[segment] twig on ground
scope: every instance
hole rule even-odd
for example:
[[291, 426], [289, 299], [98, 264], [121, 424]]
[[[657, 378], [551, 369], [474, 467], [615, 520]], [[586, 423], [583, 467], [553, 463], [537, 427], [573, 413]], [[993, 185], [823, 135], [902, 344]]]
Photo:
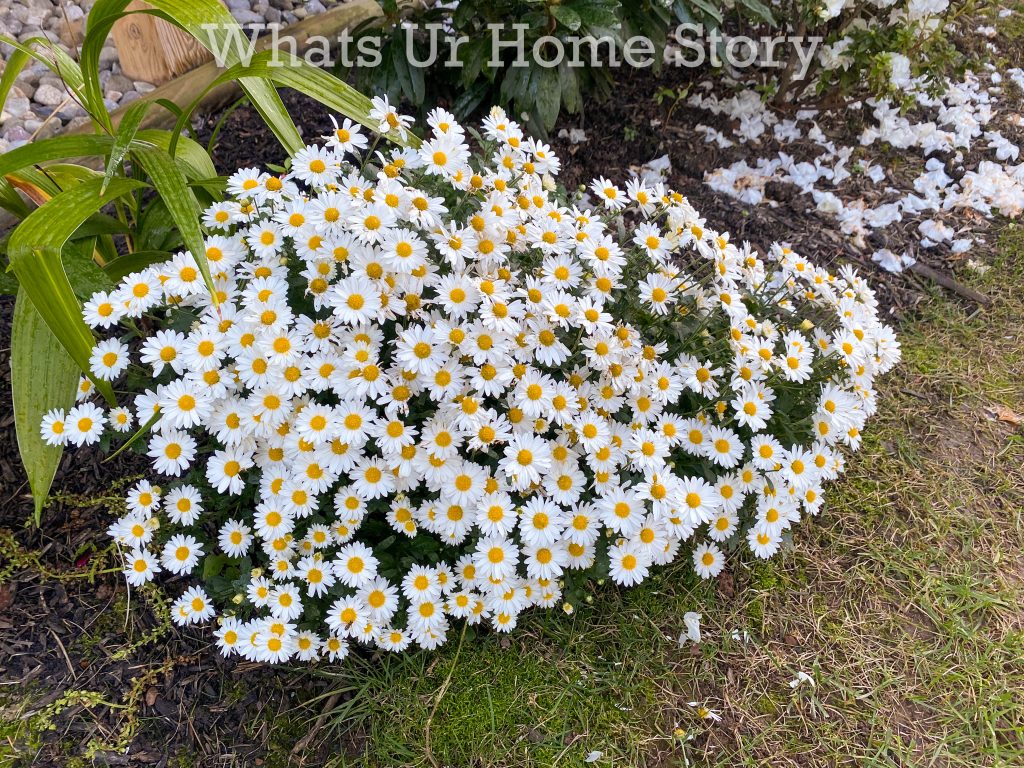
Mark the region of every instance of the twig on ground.
[[915, 273], [930, 280], [960, 296], [986, 308], [990, 307], [992, 302], [989, 297], [963, 284], [951, 277], [936, 270], [917, 260], [909, 269]]
[[319, 731], [322, 727], [327, 717], [335, 707], [341, 697], [341, 693], [334, 693], [327, 700], [320, 714], [315, 721], [312, 727], [293, 747], [290, 754], [290, 761], [298, 756], [301, 766], [303, 759], [302, 754], [312, 739]]

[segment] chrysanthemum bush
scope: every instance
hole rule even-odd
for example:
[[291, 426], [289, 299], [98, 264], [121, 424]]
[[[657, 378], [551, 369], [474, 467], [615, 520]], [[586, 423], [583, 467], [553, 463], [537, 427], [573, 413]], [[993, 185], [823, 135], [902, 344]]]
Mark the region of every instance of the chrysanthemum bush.
[[[242, 169], [228, 180], [231, 199], [207, 211], [207, 256], [215, 273], [216, 303], [187, 253], [129, 276], [111, 293], [96, 293], [84, 307], [87, 323], [109, 336], [94, 348], [93, 374], [137, 389], [131, 406], [105, 411], [87, 401], [47, 416], [41, 428], [48, 441], [81, 445], [142, 430], [153, 474], [132, 488], [110, 534], [121, 546], [130, 585], [166, 577], [183, 592], [172, 608], [177, 623], [213, 622], [222, 652], [264, 661], [340, 659], [352, 641], [393, 651], [445, 642], [454, 620], [511, 631], [524, 611], [534, 606], [570, 611], [596, 579], [634, 587], [657, 567], [684, 557], [703, 579], [719, 574], [728, 553], [744, 549], [763, 559], [777, 552], [794, 523], [822, 506], [822, 484], [843, 471], [843, 446], [855, 449], [875, 404], [874, 380], [900, 358], [895, 334], [880, 321], [870, 287], [849, 268], [834, 275], [776, 244], [763, 256], [711, 229], [682, 195], [635, 179], [621, 187], [601, 177], [572, 201], [555, 191], [559, 159], [495, 108], [472, 137], [442, 110], [434, 110], [420, 148], [376, 151], [379, 142], [345, 121], [325, 142], [296, 154], [284, 175]], [[381, 130], [407, 131], [410, 121], [377, 101]]]

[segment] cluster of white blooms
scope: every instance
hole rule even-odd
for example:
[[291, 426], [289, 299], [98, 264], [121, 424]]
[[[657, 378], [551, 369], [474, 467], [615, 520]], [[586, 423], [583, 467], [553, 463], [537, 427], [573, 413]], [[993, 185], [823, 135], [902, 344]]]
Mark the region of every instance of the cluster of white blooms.
[[[915, 115], [905, 115], [903, 106], [883, 98], [843, 104], [844, 118], [810, 109], [797, 111], [792, 119], [780, 119], [751, 86], [728, 98], [721, 98], [708, 80], [690, 97], [689, 104], [736, 121], [731, 135], [706, 126], [697, 125], [707, 141], [725, 149], [738, 143], [750, 147], [772, 141], [781, 147], [798, 141], [811, 145], [814, 158], [800, 162], [785, 151], [764, 152], [753, 161], [748, 157], [706, 173], [705, 184], [749, 204], [776, 204], [765, 196], [767, 183], [776, 181], [794, 185], [806, 199], [806, 208], [835, 218], [839, 228], [857, 249], [867, 249], [871, 233], [907, 220], [915, 220], [921, 248], [961, 254], [971, 251], [980, 240], [978, 223], [998, 215], [1015, 218], [1024, 213], [1024, 168], [1018, 144], [1003, 135], [1000, 130], [1018, 132], [1024, 121], [1013, 101], [1005, 99], [1004, 76], [991, 64], [978, 73], [967, 72], [960, 82], [948, 81], [940, 95], [932, 93], [924, 76], [911, 77], [909, 59], [897, 53], [888, 56], [892, 86], [915, 103]], [[818, 123], [845, 126], [850, 110], [870, 112], [869, 123], [860, 136], [861, 148], [884, 144], [899, 149], [900, 173], [894, 160], [879, 165], [860, 158], [864, 150], [840, 143], [843, 136], [823, 131]], [[915, 255], [882, 249], [872, 254], [872, 259], [887, 271], [898, 272], [914, 264]], [[845, 183], [859, 173], [872, 180], [869, 199], [865, 199], [862, 185]], [[1024, 86], [1024, 71], [1011, 69], [1004, 74], [1021, 79], [1018, 87]], [[959, 180], [949, 174], [951, 168], [959, 172]]]
[[[635, 585], [692, 541], [693, 568], [706, 579], [721, 571], [728, 542], [744, 542], [758, 558], [774, 554], [790, 526], [822, 505], [822, 484], [843, 470], [842, 446], [857, 447], [865, 420], [876, 408], [873, 380], [899, 360], [893, 332], [879, 321], [871, 289], [848, 268], [835, 275], [776, 245], [765, 258], [710, 229], [682, 195], [635, 179], [623, 188], [602, 178], [572, 204], [555, 190], [559, 159], [494, 108], [471, 148], [464, 128], [442, 109], [430, 113], [428, 135], [417, 147], [375, 152], [359, 129], [346, 120], [324, 143], [298, 152], [284, 175], [242, 169], [227, 181], [231, 199], [206, 211], [206, 252], [216, 287], [216, 303], [187, 252], [126, 277], [113, 292], [94, 294], [83, 312], [92, 328], [115, 329], [122, 318], [153, 331], [131, 348], [129, 334], [97, 343], [91, 373], [105, 380], [125, 375], [148, 382], [131, 407], [105, 412], [91, 403], [46, 416], [42, 434], [53, 443], [95, 443], [107, 423], [119, 431], [140, 423], [157, 478], [135, 484], [109, 534], [124, 548], [127, 581], [140, 586], [162, 571], [200, 577], [172, 606], [176, 622], [194, 623], [219, 615], [218, 642], [223, 652], [266, 662], [342, 658], [352, 641], [394, 651], [443, 643], [455, 618], [509, 632], [528, 606], [570, 606], [590, 579], [607, 575], [618, 585]], [[383, 131], [407, 132], [410, 123], [381, 100], [374, 109]]]

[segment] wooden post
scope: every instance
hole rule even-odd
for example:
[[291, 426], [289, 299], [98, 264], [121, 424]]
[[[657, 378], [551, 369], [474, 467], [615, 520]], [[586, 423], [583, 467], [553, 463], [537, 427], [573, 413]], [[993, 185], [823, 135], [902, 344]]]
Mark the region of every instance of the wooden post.
[[[172, 24], [149, 14], [136, 13], [120, 19], [114, 24], [111, 33], [117, 49], [122, 71], [130, 79], [161, 85], [211, 59], [210, 53], [195, 39]], [[149, 6], [140, 0], [133, 0], [125, 9], [132, 12]]]

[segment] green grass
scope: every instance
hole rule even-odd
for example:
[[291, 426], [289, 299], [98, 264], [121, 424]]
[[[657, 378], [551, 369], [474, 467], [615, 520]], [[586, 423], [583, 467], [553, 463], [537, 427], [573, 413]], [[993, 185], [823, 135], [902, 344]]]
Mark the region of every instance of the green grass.
[[[344, 703], [328, 712], [322, 699], [293, 714], [321, 719], [317, 739], [346, 746], [327, 761], [332, 766], [581, 766], [591, 752], [601, 752], [596, 765], [837, 765], [1006, 766], [1024, 764], [1024, 440], [1018, 427], [991, 418], [998, 407], [1024, 413], [1024, 231], [1011, 228], [1001, 242], [1002, 257], [985, 276], [965, 274], [962, 279], [995, 299], [990, 311], [974, 315], [938, 294], [902, 333], [905, 363], [883, 383], [878, 417], [820, 517], [799, 526], [793, 547], [772, 563], [741, 562], [718, 584], [696, 584], [685, 565], [668, 569], [640, 588], [624, 592], [605, 584], [573, 615], [534, 616], [508, 638], [469, 635], [436, 653], [360, 661], [341, 668], [334, 685]], [[688, 609], [703, 612], [705, 642], [680, 648], [677, 641]], [[690, 701], [720, 712], [722, 722], [700, 719]], [[789, 685], [801, 670], [813, 676], [816, 687]], [[287, 763], [283, 753], [270, 756], [269, 765]]]

